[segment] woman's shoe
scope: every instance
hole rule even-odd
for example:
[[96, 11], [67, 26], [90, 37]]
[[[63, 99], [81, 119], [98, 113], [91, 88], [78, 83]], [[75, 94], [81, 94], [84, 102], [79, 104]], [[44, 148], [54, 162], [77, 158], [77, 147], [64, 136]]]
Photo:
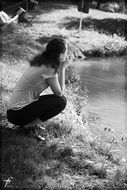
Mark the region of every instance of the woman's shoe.
[[30, 126], [26, 128], [27, 127], [21, 126], [14, 126], [12, 129], [19, 134], [27, 136], [32, 137], [39, 141], [45, 141], [45, 137], [42, 136], [37, 133], [39, 133], [38, 129], [44, 130], [46, 128], [44, 128], [40, 126]]
[[26, 135], [30, 137], [32, 137], [39, 141], [45, 141], [45, 138], [40, 135], [39, 135], [37, 130], [38, 126], [33, 126], [26, 128], [22, 127], [22, 131], [24, 135]]
[[36, 134], [33, 136], [37, 141], [45, 141], [46, 139], [40, 135]]
[[[45, 141], [45, 137], [44, 137], [41, 135], [39, 134], [46, 129], [45, 128], [41, 126], [38, 125], [34, 127], [32, 131], [32, 135], [35, 139], [36, 137], [36, 140], [41, 141]], [[41, 130], [41, 131], [40, 132], [40, 130]]]

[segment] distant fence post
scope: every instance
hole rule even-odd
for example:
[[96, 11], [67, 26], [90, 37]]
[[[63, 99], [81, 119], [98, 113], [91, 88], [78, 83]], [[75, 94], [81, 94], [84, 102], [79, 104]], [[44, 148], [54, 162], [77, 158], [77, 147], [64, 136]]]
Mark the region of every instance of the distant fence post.
[[28, 12], [28, 0], [26, 0], [26, 12]]
[[[81, 4], [78, 5], [78, 10], [81, 11], [80, 21], [79, 28], [79, 32], [81, 32], [82, 24], [83, 15], [82, 12], [83, 14], [82, 10], [84, 6], [84, 0], [81, 1]], [[79, 5], [80, 5], [80, 6], [79, 7]]]
[[81, 13], [89, 13], [90, 1], [91, 0], [79, 0], [78, 3], [78, 11], [81, 12], [80, 22], [79, 26], [79, 30], [81, 33], [82, 24], [83, 14]]
[[78, 3], [78, 11], [81, 12], [85, 13], [89, 13], [90, 4], [90, 0], [79, 0]]

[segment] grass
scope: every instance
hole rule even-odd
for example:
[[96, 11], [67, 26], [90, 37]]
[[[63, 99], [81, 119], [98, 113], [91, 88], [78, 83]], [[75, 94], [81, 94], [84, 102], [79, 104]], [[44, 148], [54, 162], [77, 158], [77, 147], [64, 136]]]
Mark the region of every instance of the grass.
[[[79, 87], [79, 77], [74, 75], [69, 67], [67, 71], [66, 83], [67, 85], [66, 95], [68, 98], [68, 104], [65, 111], [54, 118], [41, 124], [45, 127], [46, 141], [38, 143], [34, 138], [24, 136], [11, 130], [12, 125], [7, 121], [6, 116], [7, 102], [17, 81], [28, 66], [28, 60], [32, 58], [37, 53], [43, 50], [46, 44], [52, 37], [64, 35], [71, 43], [70, 50], [73, 50], [73, 44], [76, 40], [79, 41], [79, 39], [69, 35], [74, 32], [59, 28], [60, 24], [64, 21], [64, 15], [73, 14], [74, 9], [75, 8], [57, 4], [57, 9], [48, 7], [48, 9], [44, 8], [35, 11], [28, 16], [34, 17], [33, 26], [28, 26], [24, 24], [19, 24], [18, 26], [14, 26], [2, 35], [2, 52], [0, 68], [2, 72], [1, 83], [2, 98], [0, 101], [1, 113], [0, 111], [1, 127], [0, 131], [2, 138], [2, 144], [1, 149], [2, 155], [1, 159], [2, 165], [1, 176], [3, 187], [5, 184], [3, 180], [13, 177], [10, 183], [6, 186], [9, 188], [20, 188], [52, 190], [80, 190], [87, 189], [91, 190], [100, 189], [102, 190], [119, 189], [123, 190], [127, 188], [127, 180], [126, 182], [127, 171], [124, 163], [120, 164], [121, 155], [117, 152], [112, 153], [110, 144], [99, 137], [91, 135], [87, 122], [88, 117], [87, 112], [87, 90], [83, 93]], [[94, 30], [84, 30], [85, 37], [85, 42], [88, 46], [84, 52], [89, 52], [90, 43], [97, 42], [97, 40], [90, 41], [90, 35], [94, 38], [100, 37], [114, 40], [113, 36], [101, 34]], [[126, 44], [124, 38], [116, 35], [117, 43], [121, 42]], [[81, 52], [77, 53], [80, 49], [76, 46], [73, 52], [77, 58]], [[70, 13], [69, 8], [73, 11]], [[81, 92], [79, 97], [79, 91]], [[93, 55], [92, 53], [88, 55]]]

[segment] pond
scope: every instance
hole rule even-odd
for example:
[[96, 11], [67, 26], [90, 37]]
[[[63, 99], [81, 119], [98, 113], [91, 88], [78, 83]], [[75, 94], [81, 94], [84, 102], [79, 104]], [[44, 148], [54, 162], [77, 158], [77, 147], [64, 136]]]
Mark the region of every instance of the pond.
[[81, 83], [81, 88], [84, 90], [86, 87], [88, 91], [88, 109], [90, 113], [94, 113], [98, 115], [104, 120], [107, 125], [108, 126], [119, 133], [127, 134], [126, 118], [125, 117], [127, 114], [127, 95], [126, 97], [127, 89], [127, 81], [125, 80], [125, 76], [127, 73], [126, 69], [127, 65], [127, 58], [125, 55], [124, 57], [106, 58], [88, 58], [83, 60], [75, 61], [73, 65], [72, 66], [73, 71], [78, 74], [80, 75]]

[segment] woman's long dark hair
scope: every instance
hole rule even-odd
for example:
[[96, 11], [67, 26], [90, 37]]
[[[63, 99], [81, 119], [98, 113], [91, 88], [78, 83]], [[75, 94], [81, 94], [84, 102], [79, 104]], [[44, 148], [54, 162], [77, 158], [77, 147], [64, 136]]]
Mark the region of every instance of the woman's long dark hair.
[[45, 51], [40, 54], [39, 54], [33, 58], [34, 59], [30, 61], [30, 66], [39, 66], [43, 65], [50, 66], [50, 67], [55, 69], [56, 72], [58, 68], [61, 63], [60, 58], [61, 53], [64, 53], [66, 50], [66, 43], [64, 39], [60, 38], [55, 38], [53, 39], [47, 44], [46, 49]]

